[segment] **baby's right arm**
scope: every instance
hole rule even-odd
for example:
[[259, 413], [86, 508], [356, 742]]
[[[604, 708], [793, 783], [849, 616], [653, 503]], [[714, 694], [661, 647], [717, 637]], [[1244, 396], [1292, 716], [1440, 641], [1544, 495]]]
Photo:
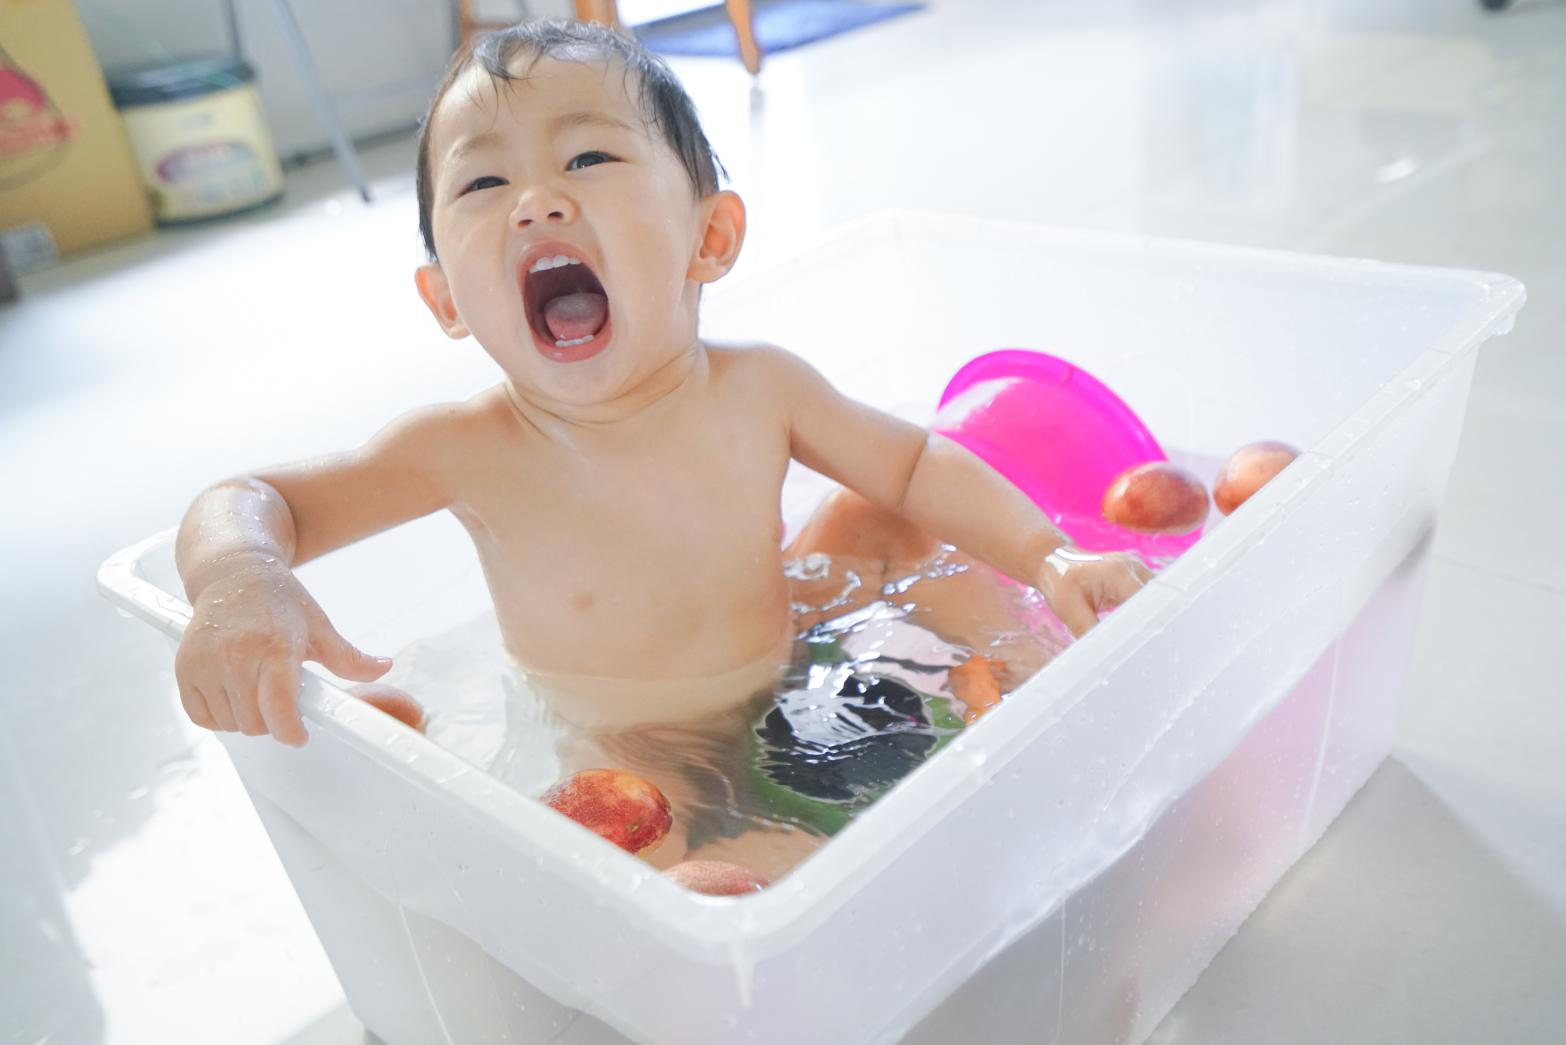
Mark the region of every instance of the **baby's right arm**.
[[273, 469], [217, 484], [200, 495], [186, 514], [176, 542], [176, 562], [194, 613], [176, 655], [175, 670], [182, 703], [193, 722], [205, 728], [273, 736], [296, 747], [308, 739], [296, 708], [303, 660], [315, 660], [340, 677], [365, 682], [381, 677], [391, 661], [366, 655], [342, 638], [292, 572], [292, 567], [374, 533], [453, 504], [452, 446], [463, 408], [442, 405], [404, 415], [358, 450]]

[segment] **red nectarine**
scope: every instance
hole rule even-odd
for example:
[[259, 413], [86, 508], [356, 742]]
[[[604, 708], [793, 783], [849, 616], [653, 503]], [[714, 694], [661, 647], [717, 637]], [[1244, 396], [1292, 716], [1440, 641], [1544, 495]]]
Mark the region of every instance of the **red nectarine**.
[[1191, 473], [1167, 461], [1155, 461], [1136, 466], [1122, 473], [1111, 484], [1104, 497], [1102, 509], [1105, 519], [1114, 524], [1140, 532], [1178, 534], [1188, 533], [1200, 526], [1207, 517], [1210, 503], [1205, 486]]
[[1214, 500], [1220, 512], [1227, 516], [1281, 471], [1298, 456], [1298, 451], [1284, 443], [1267, 441], [1250, 444], [1235, 451], [1223, 465], [1214, 487]]
[[719, 860], [692, 860], [677, 864], [667, 869], [665, 875], [683, 887], [702, 894], [716, 896], [734, 896], [764, 890], [769, 884], [766, 880], [742, 865]]
[[645, 851], [662, 840], [673, 826], [670, 802], [657, 787], [634, 774], [614, 769], [589, 769], [577, 773], [551, 787], [541, 798], [545, 804], [633, 854]]
[[999, 661], [992, 661], [987, 657], [976, 655], [959, 665], [950, 669], [948, 673], [948, 684], [954, 696], [966, 706], [963, 715], [965, 722], [972, 723], [1001, 702], [1000, 686], [996, 672], [1001, 666]]
[[386, 714], [400, 721], [411, 728], [422, 733], [427, 723], [427, 717], [421, 704], [405, 691], [394, 686], [377, 683], [370, 683], [353, 687], [350, 692], [355, 696]]

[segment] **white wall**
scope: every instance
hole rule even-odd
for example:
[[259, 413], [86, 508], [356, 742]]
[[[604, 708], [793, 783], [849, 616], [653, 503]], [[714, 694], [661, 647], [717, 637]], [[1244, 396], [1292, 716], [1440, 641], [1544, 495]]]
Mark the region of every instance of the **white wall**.
[[[338, 113], [351, 136], [359, 137], [415, 127], [452, 52], [454, 0], [292, 0], [291, 4], [327, 91], [342, 101]], [[102, 67], [109, 70], [177, 57], [226, 51], [228, 38], [222, 0], [75, 0]], [[274, 0], [235, 0], [243, 54], [257, 72], [257, 88], [280, 157], [327, 148], [329, 140], [277, 17]], [[474, 0], [475, 15], [500, 22], [520, 17], [524, 9], [535, 17], [569, 16], [573, 0]], [[387, 88], [386, 97], [353, 103], [345, 96], [372, 88]]]

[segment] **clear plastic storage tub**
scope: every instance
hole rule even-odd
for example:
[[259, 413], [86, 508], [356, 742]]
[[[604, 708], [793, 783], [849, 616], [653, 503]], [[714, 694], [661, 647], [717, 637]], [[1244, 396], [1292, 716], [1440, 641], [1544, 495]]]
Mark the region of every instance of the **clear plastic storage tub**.
[[[852, 224], [800, 259], [707, 295], [705, 334], [773, 341], [807, 356], [850, 395], [927, 420], [946, 379], [969, 357], [1000, 347], [1032, 347], [1073, 360], [1112, 386], [1146, 421], [1172, 456], [1212, 476], [1221, 457], [1250, 440], [1284, 439], [1307, 452], [1134, 598], [767, 892], [737, 900], [700, 897], [343, 693], [321, 675], [308, 675], [302, 706], [313, 738], [303, 750], [229, 733], [222, 737], [360, 1019], [390, 1045], [515, 1042], [775, 1043], [1138, 1042], [1157, 1024], [1277, 879], [1317, 838], [1389, 750], [1431, 533], [1457, 443], [1478, 345], [1511, 326], [1524, 289], [1508, 277], [1020, 226], [914, 213], [883, 213]], [[389, 651], [471, 620], [489, 605], [472, 550], [456, 522], [442, 515], [402, 527], [309, 564], [301, 575], [341, 630], [364, 648]], [[176, 641], [188, 617], [165, 532], [110, 559], [99, 578], [108, 596]], [[789, 486], [784, 512], [797, 522], [822, 487], [805, 481]]]

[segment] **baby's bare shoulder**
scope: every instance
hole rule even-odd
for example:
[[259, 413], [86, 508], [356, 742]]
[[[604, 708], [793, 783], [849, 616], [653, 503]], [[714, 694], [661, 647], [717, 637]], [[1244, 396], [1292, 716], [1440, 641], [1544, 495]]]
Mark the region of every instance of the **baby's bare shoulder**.
[[708, 342], [707, 347], [715, 379], [737, 385], [748, 393], [761, 392], [774, 396], [784, 393], [795, 385], [800, 378], [813, 372], [808, 364], [795, 354], [771, 342]]
[[714, 384], [733, 393], [732, 398], [742, 398], [751, 404], [762, 403], [775, 405], [783, 416], [791, 418], [803, 411], [815, 410], [823, 403], [836, 401], [838, 396], [826, 378], [809, 362], [800, 356], [775, 344], [766, 341], [718, 346], [709, 345], [709, 356], [713, 361]]
[[375, 440], [384, 454], [400, 458], [409, 464], [420, 462], [435, 468], [447, 467], [467, 459], [475, 448], [484, 446], [504, 420], [504, 393], [497, 387], [479, 393], [465, 401], [435, 403], [410, 410], [389, 424]]

